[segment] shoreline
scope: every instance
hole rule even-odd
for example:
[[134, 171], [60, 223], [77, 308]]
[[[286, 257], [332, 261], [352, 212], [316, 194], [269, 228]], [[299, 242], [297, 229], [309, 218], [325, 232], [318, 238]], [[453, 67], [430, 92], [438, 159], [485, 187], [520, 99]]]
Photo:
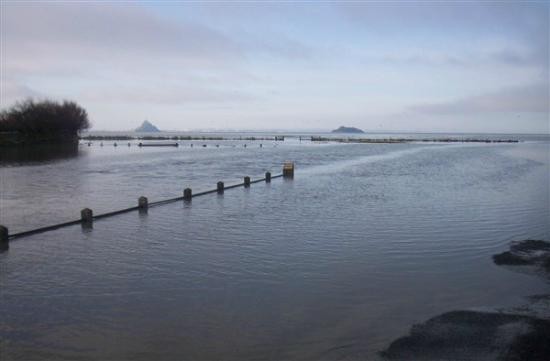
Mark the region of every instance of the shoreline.
[[[507, 361], [525, 360], [538, 361], [546, 361], [550, 355], [550, 293], [527, 296], [528, 303], [509, 309], [497, 309], [493, 311], [455, 310], [434, 316], [428, 320], [412, 326], [408, 335], [402, 336], [390, 343], [388, 347], [380, 352], [382, 359], [390, 361], [427, 360], [446, 360], [481, 359]], [[526, 272], [550, 281], [550, 241], [528, 239], [520, 242], [512, 242], [508, 251], [493, 255], [493, 261], [496, 265], [503, 266], [515, 271]]]

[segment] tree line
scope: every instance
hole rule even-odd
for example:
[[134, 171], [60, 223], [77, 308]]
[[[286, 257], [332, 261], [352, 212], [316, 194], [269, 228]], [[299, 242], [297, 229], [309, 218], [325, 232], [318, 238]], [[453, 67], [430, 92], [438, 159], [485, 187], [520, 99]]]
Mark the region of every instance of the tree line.
[[36, 101], [32, 99], [26, 99], [26, 100], [18, 102], [10, 108], [0, 111], [0, 132], [15, 132], [25, 135], [31, 135], [67, 133], [73, 135], [84, 129], [88, 129], [90, 125], [87, 112], [75, 102], [66, 100], [59, 102], [50, 100]]

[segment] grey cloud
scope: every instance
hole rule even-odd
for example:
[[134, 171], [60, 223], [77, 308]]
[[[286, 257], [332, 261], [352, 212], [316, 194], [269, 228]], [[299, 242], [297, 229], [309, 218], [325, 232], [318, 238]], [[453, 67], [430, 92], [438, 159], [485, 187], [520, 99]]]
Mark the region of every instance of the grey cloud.
[[364, 63], [378, 63], [402, 65], [417, 66], [441, 66], [464, 67], [471, 67], [496, 66], [501, 65], [515, 67], [534, 67], [548, 72], [548, 56], [547, 52], [536, 50], [522, 52], [511, 49], [503, 49], [498, 51], [486, 52], [479, 50], [474, 54], [457, 53], [457, 54], [437, 52], [431, 54], [424, 52], [419, 52], [415, 54], [405, 54], [401, 53], [381, 55], [373, 55], [364, 57]]
[[512, 65], [513, 66], [535, 66], [543, 68], [548, 72], [549, 62], [548, 46], [546, 43], [546, 48], [539, 46], [524, 53], [516, 51], [510, 49], [506, 49], [489, 54], [487, 60], [491, 60], [496, 63]]
[[116, 56], [121, 53], [145, 56], [156, 56], [160, 54], [215, 61], [222, 55], [225, 61], [242, 56], [240, 49], [234, 42], [222, 34], [203, 25], [179, 22], [168, 22], [135, 4], [127, 3], [123, 6], [110, 3], [64, 3], [43, 4], [33, 3], [17, 3], [3, 4], [2, 27], [2, 40], [8, 57], [20, 54], [40, 56], [53, 56], [55, 52], [64, 51], [68, 53], [83, 51], [83, 55], [93, 55], [85, 49], [90, 49], [107, 57], [104, 61], [109, 61], [109, 55]]
[[312, 58], [314, 51], [315, 50], [299, 41], [289, 38], [280, 34], [272, 34], [272, 36], [265, 38], [253, 38], [250, 36], [241, 43], [243, 48], [247, 49], [247, 52], [252, 54], [254, 56], [257, 54], [267, 55], [272, 57], [293, 60], [307, 60]]
[[192, 87], [178, 86], [164, 86], [150, 86], [146, 89], [141, 88], [139, 89], [127, 87], [116, 86], [101, 91], [92, 89], [79, 94], [77, 98], [93, 102], [128, 103], [176, 105], [183, 105], [191, 103], [224, 103], [246, 101], [251, 101], [258, 98], [236, 90], [216, 89], [193, 86]]
[[[188, 21], [170, 21], [135, 3], [125, 3], [119, 6], [115, 2], [87, 3], [70, 2], [41, 4], [37, 3], [11, 3], [3, 6], [2, 25], [2, 39], [5, 45], [7, 55], [29, 54], [50, 56], [54, 52], [72, 53], [79, 52], [83, 56], [106, 58], [129, 55], [152, 57], [164, 55], [169, 56], [184, 57], [189, 60], [198, 59], [203, 66], [213, 62], [216, 66], [241, 59], [245, 54], [258, 52], [291, 59], [308, 57], [312, 50], [299, 41], [280, 34], [262, 30], [261, 34], [241, 32], [238, 41], [213, 28], [205, 25]], [[191, 10], [186, 4], [173, 8], [177, 11]], [[220, 17], [235, 6], [220, 6], [224, 10]]]
[[44, 94], [29, 87], [19, 83], [11, 79], [2, 77], [4, 78], [0, 79], [1, 85], [1, 90], [3, 103], [7, 103], [1, 106], [6, 106], [15, 101], [27, 98], [45, 98]]
[[549, 112], [549, 83], [541, 83], [527, 86], [506, 89], [492, 93], [468, 97], [452, 101], [439, 103], [429, 103], [416, 105], [409, 107], [409, 110], [416, 113], [441, 115], [454, 114], [495, 113], [503, 112], [521, 113], [526, 112], [545, 113]]
[[[334, 9], [346, 19], [361, 27], [369, 34], [378, 36], [389, 42], [399, 42], [403, 37], [403, 31], [415, 36], [406, 46], [410, 48], [419, 48], [418, 53], [407, 57], [400, 54], [386, 55], [387, 60], [397, 62], [408, 62], [412, 64], [468, 66], [478, 64], [501, 64], [519, 66], [536, 66], [547, 72], [549, 65], [549, 49], [550, 9], [548, 3], [521, 2], [453, 2], [413, 1], [415, 2], [364, 3], [358, 2], [333, 4]], [[483, 49], [477, 45], [472, 48], [471, 54], [441, 54], [432, 57], [423, 53], [432, 47], [432, 41], [438, 38], [451, 44], [458, 39], [476, 44], [481, 39], [485, 43], [500, 44], [501, 49]]]
[[534, 34], [540, 34], [548, 31], [549, 7], [548, 3], [523, 2], [449, 2], [415, 1], [413, 2], [342, 2], [333, 4], [334, 9], [345, 17], [370, 29], [378, 28], [388, 31], [392, 30], [398, 32], [408, 29], [413, 30], [426, 29], [434, 31], [443, 30], [447, 32], [462, 31], [468, 30], [472, 33], [490, 33], [499, 34], [509, 30], [530, 38]]
[[241, 66], [244, 55], [241, 46], [221, 33], [206, 26], [183, 21], [177, 22], [159, 17], [153, 12], [135, 3], [125, 3], [121, 6], [114, 3], [64, 3], [16, 3], [2, 4], [1, 34], [3, 46], [2, 53], [3, 72], [13, 79], [7, 94], [12, 100], [27, 96], [40, 97], [40, 93], [31, 91], [26, 85], [29, 80], [45, 92], [57, 85], [56, 92], [72, 98], [98, 100], [109, 102], [138, 102], [168, 104], [195, 102], [223, 102], [241, 99], [247, 95], [219, 89], [220, 85], [237, 86], [254, 80]]

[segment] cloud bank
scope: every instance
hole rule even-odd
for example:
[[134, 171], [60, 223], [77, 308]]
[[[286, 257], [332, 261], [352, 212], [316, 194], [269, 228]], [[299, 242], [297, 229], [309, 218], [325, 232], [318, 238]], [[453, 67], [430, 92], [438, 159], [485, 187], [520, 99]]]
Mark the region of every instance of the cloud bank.
[[[549, 5], [542, 3], [435, 3], [431, 2], [399, 3], [217, 3], [19, 2], [7, 0], [1, 2], [1, 106], [5, 107], [25, 97], [44, 97], [75, 100], [87, 108], [95, 129], [132, 129], [147, 116], [164, 129], [217, 128], [333, 128], [343, 122], [366, 129], [411, 130], [469, 130], [470, 120], [486, 121], [486, 131], [547, 132], [549, 73]], [[427, 117], [440, 117], [440, 122], [425, 121]], [[516, 121], [516, 113], [524, 114], [522, 122]]]

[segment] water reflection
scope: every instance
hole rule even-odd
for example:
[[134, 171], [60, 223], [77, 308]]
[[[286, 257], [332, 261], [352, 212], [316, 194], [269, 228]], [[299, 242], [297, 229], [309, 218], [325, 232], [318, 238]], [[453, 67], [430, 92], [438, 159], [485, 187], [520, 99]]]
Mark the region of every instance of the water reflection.
[[62, 144], [50, 144], [28, 145], [13, 147], [0, 147], [0, 165], [5, 166], [27, 165], [40, 164], [46, 162], [63, 160], [76, 157], [79, 155], [79, 148], [78, 143], [66, 143]]

